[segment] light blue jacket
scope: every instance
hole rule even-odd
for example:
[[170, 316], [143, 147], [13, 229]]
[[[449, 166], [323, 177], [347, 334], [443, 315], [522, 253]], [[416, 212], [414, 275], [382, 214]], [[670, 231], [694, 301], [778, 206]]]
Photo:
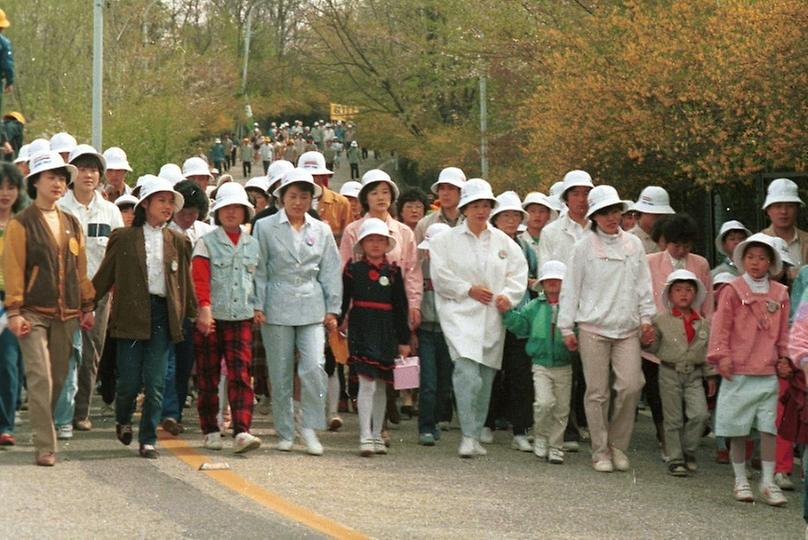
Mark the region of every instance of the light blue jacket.
[[259, 248], [257, 240], [248, 234], [242, 233], [239, 238], [237, 246], [233, 244], [221, 226], [200, 239], [204, 244], [209, 256], [211, 275], [211, 309], [214, 320], [239, 321], [250, 319], [254, 316], [254, 279], [259, 263]]
[[299, 250], [295, 246], [294, 235], [284, 210], [282, 211], [256, 222], [254, 235], [260, 247], [260, 263], [256, 272], [256, 308], [264, 311], [268, 324], [288, 326], [300, 326], [323, 322], [326, 313], [340, 314], [342, 299], [342, 277], [340, 257], [330, 226], [305, 214], [305, 223], [301, 229], [302, 239]]

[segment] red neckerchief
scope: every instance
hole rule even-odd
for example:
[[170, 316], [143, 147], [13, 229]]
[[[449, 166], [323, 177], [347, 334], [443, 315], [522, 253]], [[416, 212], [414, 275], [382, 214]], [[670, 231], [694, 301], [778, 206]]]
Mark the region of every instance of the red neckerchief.
[[688, 316], [683, 315], [677, 308], [672, 308], [671, 312], [673, 316], [681, 318], [683, 321], [685, 331], [688, 343], [691, 343], [695, 336], [695, 329], [693, 325], [694, 322], [700, 319], [699, 315], [695, 309], [691, 309], [690, 315]]

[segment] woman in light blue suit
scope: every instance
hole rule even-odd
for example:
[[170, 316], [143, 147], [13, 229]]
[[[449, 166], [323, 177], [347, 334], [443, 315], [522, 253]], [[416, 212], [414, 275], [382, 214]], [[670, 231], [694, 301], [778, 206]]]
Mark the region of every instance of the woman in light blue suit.
[[302, 423], [300, 433], [309, 455], [322, 455], [323, 449], [314, 430], [325, 429], [325, 402], [327, 378], [324, 368], [325, 325], [329, 330], [336, 327], [342, 299], [341, 261], [330, 227], [307, 214], [313, 199], [321, 193], [321, 188], [315, 184], [311, 174], [303, 169], [297, 168], [287, 173], [273, 194], [283, 208], [279, 212], [256, 223], [254, 235], [259, 242], [261, 257], [256, 273], [256, 320], [261, 322], [261, 333], [265, 347], [272, 390], [272, 405], [275, 427], [279, 437], [278, 450], [291, 451], [294, 437], [293, 380], [294, 351], [299, 350], [298, 375], [300, 380]]

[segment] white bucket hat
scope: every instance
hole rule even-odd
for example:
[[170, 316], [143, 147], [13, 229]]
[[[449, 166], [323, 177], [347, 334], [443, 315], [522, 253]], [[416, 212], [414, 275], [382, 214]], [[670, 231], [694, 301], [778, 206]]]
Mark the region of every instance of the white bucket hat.
[[130, 194], [125, 194], [117, 198], [114, 202], [115, 205], [121, 207], [119, 206], [130, 204], [135, 206], [138, 202], [138, 198]]
[[588, 210], [585, 218], [589, 218], [598, 211], [604, 208], [615, 205], [621, 205], [623, 214], [628, 207], [630, 202], [620, 199], [618, 193], [614, 187], [607, 185], [599, 185], [591, 190], [588, 195]]
[[311, 172], [305, 169], [297, 167], [286, 173], [280, 182], [280, 186], [276, 187], [272, 194], [276, 199], [280, 199], [281, 191], [288, 186], [295, 183], [311, 184], [314, 188], [314, 198], [320, 197], [322, 194], [322, 188], [314, 182]]
[[317, 151], [309, 151], [302, 153], [298, 159], [297, 166], [298, 168], [302, 168], [308, 171], [313, 175], [333, 175], [334, 172], [326, 168], [326, 164], [324, 155]]
[[182, 194], [174, 190], [171, 181], [166, 179], [150, 175], [145, 175], [137, 181], [143, 180], [141, 187], [139, 199], [136, 204], [136, 208], [141, 205], [144, 201], [152, 195], [162, 192], [167, 192], [173, 194], [174, 198], [175, 213], [183, 209], [184, 203], [184, 198]]
[[676, 214], [670, 204], [670, 200], [668, 192], [664, 188], [657, 186], [648, 186], [643, 189], [637, 202], [633, 204], [633, 210], [643, 213], [654, 214]]
[[394, 249], [396, 245], [396, 239], [392, 236], [386, 223], [380, 219], [376, 218], [366, 218], [360, 228], [358, 237], [354, 246], [354, 253], [358, 255], [363, 254], [361, 243], [364, 238], [371, 235], [380, 235], [388, 238], [388, 246], [386, 252], [387, 254]]
[[770, 276], [778, 275], [782, 270], [783, 264], [780, 251], [771, 236], [761, 233], [757, 233], [752, 235], [737, 245], [733, 254], [733, 261], [738, 269], [743, 270], [743, 259], [746, 249], [753, 244], [761, 244], [769, 247], [774, 254], [774, 260], [770, 266], [769, 271]]
[[25, 144], [20, 147], [17, 157], [14, 159], [13, 163], [16, 164], [27, 162], [29, 159], [29, 154], [30, 144]]
[[442, 169], [436, 182], [431, 185], [431, 192], [437, 196], [438, 190], [438, 186], [443, 183], [452, 185], [461, 189], [467, 180], [465, 173], [460, 168], [454, 167], [447, 167]]
[[182, 174], [186, 179], [191, 176], [206, 176], [213, 178], [208, 165], [203, 158], [195, 156], [185, 160], [182, 167]]
[[446, 223], [438, 222], [430, 225], [427, 229], [425, 233], [424, 239], [419, 243], [417, 247], [418, 249], [429, 250], [430, 241], [440, 234], [447, 231], [452, 228]]
[[724, 222], [721, 226], [719, 233], [715, 240], [715, 245], [718, 253], [729, 256], [723, 249], [723, 244], [724, 238], [730, 231], [741, 231], [745, 233], [747, 237], [752, 235], [751, 231], [744, 226], [740, 221], [734, 220]]
[[267, 189], [268, 193], [273, 193], [277, 183], [280, 182], [287, 173], [295, 168], [294, 164], [287, 160], [276, 160], [271, 163], [267, 171], [268, 185]]
[[79, 144], [71, 151], [68, 158], [68, 162], [72, 164], [78, 157], [85, 155], [90, 155], [97, 158], [101, 167], [100, 173], [103, 174], [106, 169], [106, 161], [101, 153], [99, 153], [93, 146], [86, 144]]
[[661, 300], [664, 306], [669, 309], [672, 307], [669, 296], [669, 292], [672, 285], [678, 281], [690, 281], [695, 283], [697, 290], [695, 298], [692, 305], [693, 309], [698, 310], [703, 303], [706, 296], [706, 290], [704, 285], [693, 272], [684, 269], [680, 269], [674, 271], [667, 276], [664, 288], [663, 288]]
[[555, 260], [551, 260], [542, 264], [539, 270], [538, 281], [540, 282], [547, 279], [558, 279], [563, 280], [567, 269], [566, 265], [563, 262]]
[[[248, 188], [260, 190], [267, 196], [269, 196], [268, 190], [269, 186], [269, 181], [268, 177], [264, 176], [260, 176], [258, 177], [254, 177], [247, 181], [244, 186], [245, 191]], [[231, 181], [226, 183], [232, 183]]]
[[66, 152], [69, 153], [76, 147], [77, 143], [76, 139], [71, 134], [64, 132], [59, 132], [52, 136], [50, 140], [50, 146], [51, 150], [60, 153]]
[[361, 190], [362, 184], [357, 181], [347, 181], [341, 186], [339, 194], [348, 197], [358, 198], [359, 193]]
[[493, 222], [494, 218], [499, 214], [506, 211], [515, 211], [519, 213], [523, 219], [527, 216], [527, 212], [523, 209], [521, 200], [518, 194], [513, 191], [505, 191], [496, 197], [497, 204], [491, 213], [489, 219], [489, 221]]
[[74, 181], [77, 173], [77, 168], [73, 165], [65, 162], [60, 154], [55, 151], [48, 151], [39, 153], [31, 157], [29, 164], [30, 173], [26, 176], [26, 181], [33, 176], [46, 171], [63, 168], [67, 170], [69, 175], [67, 182], [68, 185]]
[[382, 182], [386, 183], [390, 186], [393, 193], [391, 203], [397, 199], [399, 195], [399, 188], [391, 178], [388, 173], [380, 169], [371, 169], [365, 173], [362, 177], [361, 183], [362, 187], [358, 196], [361, 196], [361, 193], [366, 190], [369, 185], [378, 182]]
[[783, 265], [787, 264], [791, 266], [796, 266], [796, 263], [789, 252], [788, 245], [785, 240], [777, 236], [773, 236], [772, 238], [777, 250], [779, 251]]
[[557, 202], [553, 200], [549, 197], [539, 192], [529, 192], [522, 203], [522, 208], [526, 210], [531, 204], [537, 204], [545, 207], [550, 210], [553, 217], [557, 216], [559, 209]]
[[135, 185], [135, 189], [141, 187], [147, 183], [158, 178], [157, 176], [151, 174], [147, 174], [139, 177], [138, 178]]
[[590, 174], [582, 170], [572, 170], [565, 174], [562, 183], [562, 188], [558, 198], [563, 199], [563, 194], [575, 187], [586, 187], [593, 188], [595, 187], [592, 181]]
[[118, 147], [110, 147], [104, 151], [103, 155], [106, 161], [108, 170], [125, 170], [131, 172], [132, 169], [128, 161], [126, 152], [122, 149]]
[[625, 213], [631, 212], [635, 212], [637, 211], [635, 208], [636, 203], [635, 201], [627, 200], [628, 206], [624, 212]]
[[713, 277], [713, 285], [714, 289], [717, 285], [729, 283], [734, 280], [738, 277], [728, 272], [721, 272]]
[[29, 143], [28, 155], [29, 159], [38, 154], [45, 152], [49, 152], [51, 149], [49, 140], [42, 138], [38, 138]]
[[467, 181], [461, 190], [461, 194], [458, 208], [460, 209], [473, 202], [480, 200], [488, 200], [492, 202], [492, 206], [496, 206], [497, 200], [493, 194], [492, 188], [488, 182], [480, 178], [472, 178]]
[[158, 176], [165, 179], [170, 180], [174, 186], [181, 181], [185, 180], [181, 168], [177, 165], [173, 163], [167, 163], [162, 166], [158, 172]]
[[231, 205], [240, 205], [246, 207], [250, 219], [254, 218], [255, 212], [254, 206], [249, 201], [245, 188], [237, 182], [228, 182], [218, 188], [215, 201], [211, 209], [212, 214], [224, 207]]
[[804, 203], [799, 196], [799, 192], [797, 184], [793, 181], [787, 178], [780, 178], [772, 181], [767, 188], [767, 195], [762, 209], [765, 210], [772, 204], [779, 203], [796, 203], [804, 207]]

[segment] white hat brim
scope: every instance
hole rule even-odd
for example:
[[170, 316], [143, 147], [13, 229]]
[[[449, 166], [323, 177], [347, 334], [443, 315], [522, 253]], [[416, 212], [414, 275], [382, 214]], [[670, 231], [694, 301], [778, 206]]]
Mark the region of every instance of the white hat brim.
[[629, 200], [629, 207], [632, 211], [636, 211], [642, 213], [662, 215], [671, 215], [676, 213], [673, 208], [669, 205], [653, 206], [647, 205], [639, 201], [631, 205]]

